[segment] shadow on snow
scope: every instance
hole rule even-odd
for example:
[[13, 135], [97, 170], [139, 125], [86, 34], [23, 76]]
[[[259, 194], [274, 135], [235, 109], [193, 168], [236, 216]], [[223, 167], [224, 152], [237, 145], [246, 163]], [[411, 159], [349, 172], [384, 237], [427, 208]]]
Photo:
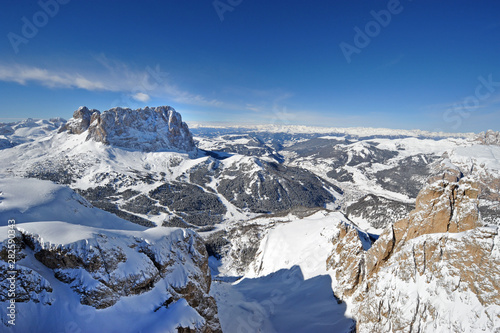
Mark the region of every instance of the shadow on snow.
[[244, 278], [228, 286], [230, 290], [226, 291], [233, 295], [230, 299], [218, 300], [219, 313], [224, 331], [237, 333], [258, 332], [285, 332], [289, 333], [314, 332], [351, 332], [355, 330], [355, 320], [345, 317], [346, 305], [337, 299], [332, 290], [331, 285], [332, 281], [330, 275], [321, 275], [305, 280], [299, 265], [288, 269], [282, 269], [267, 276], [256, 278]]

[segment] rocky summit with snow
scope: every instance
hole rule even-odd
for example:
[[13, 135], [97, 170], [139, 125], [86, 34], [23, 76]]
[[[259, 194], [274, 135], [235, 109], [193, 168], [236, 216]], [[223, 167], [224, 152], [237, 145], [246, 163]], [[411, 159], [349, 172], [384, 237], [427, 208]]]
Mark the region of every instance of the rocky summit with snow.
[[162, 149], [175, 149], [185, 151], [193, 151], [195, 148], [191, 134], [186, 123], [182, 122], [181, 115], [171, 107], [164, 106], [134, 110], [117, 107], [103, 112], [93, 109], [89, 109], [83, 106], [74, 112], [73, 117], [59, 130], [74, 134], [86, 133], [86, 140], [93, 140], [118, 147], [136, 149], [147, 151], [154, 151]]
[[483, 144], [490, 145], [500, 145], [500, 132], [496, 132], [491, 130], [487, 130], [489, 131], [479, 133], [478, 137], [477, 135], [477, 140]]
[[334, 292], [349, 299], [352, 305], [352, 312], [357, 320], [357, 332], [410, 331], [422, 332], [441, 331], [459, 332], [482, 331], [492, 332], [500, 327], [499, 307], [500, 303], [500, 270], [497, 265], [500, 259], [500, 251], [496, 245], [499, 241], [498, 226], [484, 224], [477, 209], [479, 188], [473, 177], [462, 175], [455, 169], [445, 171], [442, 177], [431, 178], [429, 183], [418, 195], [415, 209], [407, 217], [387, 227], [369, 250], [363, 252], [358, 235], [351, 227], [349, 232], [343, 232], [334, 241], [335, 249], [327, 260], [327, 266], [334, 271], [338, 280], [342, 281]]
[[[500, 149], [498, 132], [468, 133], [438, 133], [365, 128], [316, 128], [300, 126], [188, 127], [173, 108], [165, 106], [135, 110], [116, 108], [101, 112], [81, 106], [70, 119], [28, 120], [0, 125], [0, 311], [2, 332], [118, 331], [133, 332], [500, 332], [500, 261], [498, 229], [500, 225]], [[7, 307], [14, 302], [14, 313]]]

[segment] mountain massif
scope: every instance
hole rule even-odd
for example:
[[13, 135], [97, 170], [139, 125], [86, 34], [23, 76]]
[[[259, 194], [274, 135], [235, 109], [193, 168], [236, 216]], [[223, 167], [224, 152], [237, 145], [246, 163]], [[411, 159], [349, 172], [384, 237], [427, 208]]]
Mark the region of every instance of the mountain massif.
[[[191, 131], [174, 108], [165, 106], [135, 110], [116, 108], [101, 112], [81, 106], [70, 119], [30, 120], [0, 125], [0, 263], [4, 268], [0, 278], [1, 325], [12, 332], [63, 331], [70, 326], [84, 331], [105, 330], [164, 332], [479, 332], [499, 330], [500, 322], [498, 227], [500, 223], [500, 155], [499, 134], [492, 131], [472, 135], [374, 129], [339, 129], [292, 127], [194, 127]], [[9, 323], [7, 305], [10, 301], [9, 249], [15, 243], [16, 275], [16, 325]], [[15, 219], [15, 228], [6, 223]]]

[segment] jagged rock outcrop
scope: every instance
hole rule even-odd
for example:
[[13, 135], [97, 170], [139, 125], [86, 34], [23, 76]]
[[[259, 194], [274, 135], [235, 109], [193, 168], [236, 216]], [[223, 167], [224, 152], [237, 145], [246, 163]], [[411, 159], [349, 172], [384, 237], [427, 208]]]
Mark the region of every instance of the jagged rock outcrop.
[[[211, 280], [207, 254], [203, 240], [195, 233], [189, 230], [174, 229], [167, 231], [163, 228], [153, 229], [144, 232], [136, 231], [123, 232], [72, 225], [62, 222], [39, 222], [19, 225], [15, 242], [19, 245], [19, 263], [17, 267], [17, 280], [22, 282], [17, 287], [16, 302], [39, 302], [49, 307], [57, 298], [52, 293], [54, 288], [43, 274], [52, 271], [56, 279], [70, 286], [73, 291], [80, 295], [80, 303], [99, 309], [111, 308], [123, 298], [155, 291], [156, 298], [155, 312], [163, 307], [167, 308], [182, 299], [204, 319], [204, 324], [193, 328], [185, 327], [193, 332], [221, 332], [215, 300], [209, 295]], [[0, 301], [5, 301], [8, 288], [8, 273], [1, 273], [0, 278]], [[36, 261], [47, 267], [39, 272], [24, 266], [25, 262]], [[51, 236], [55, 234], [69, 235], [66, 242], [59, 243]], [[44, 225], [42, 235], [29, 230], [41, 224]], [[8, 266], [2, 257], [0, 261], [0, 267]], [[1, 245], [3, 249], [8, 244], [6, 240]], [[26, 252], [23, 248], [31, 249]]]
[[86, 140], [92, 140], [119, 147], [150, 151], [169, 149], [173, 149], [185, 151], [192, 151], [196, 150], [192, 136], [186, 123], [182, 122], [182, 116], [170, 106], [148, 107], [142, 109], [132, 110], [128, 108], [115, 108], [102, 112], [94, 109], [90, 110], [86, 107], [81, 107], [73, 113], [73, 117], [58, 132], [66, 131], [71, 134], [79, 134], [87, 132]]
[[500, 132], [496, 132], [492, 130], [487, 130], [489, 131], [479, 133], [476, 139], [476, 141], [478, 141], [486, 145], [500, 145]]
[[91, 122], [91, 118], [93, 114], [99, 115], [100, 111], [94, 109], [90, 110], [86, 107], [82, 106], [73, 113], [73, 117], [66, 122], [59, 130], [60, 133], [66, 131], [71, 134], [80, 134], [86, 131], [89, 127]]
[[338, 226], [338, 233], [332, 238], [334, 241], [334, 249], [327, 260], [327, 268], [335, 271], [334, 275], [337, 281], [337, 285], [342, 287], [335, 290], [335, 294], [339, 299], [344, 299], [351, 296], [362, 281], [365, 274], [365, 267], [364, 263], [365, 259], [363, 246], [358, 233], [358, 230], [347, 224], [342, 224]]
[[483, 226], [478, 209], [478, 197], [481, 189], [473, 178], [464, 175], [457, 169], [451, 167], [441, 175], [429, 178], [429, 183], [418, 195], [415, 208], [406, 219], [401, 220], [386, 228], [379, 238], [368, 251], [362, 251], [356, 232], [348, 229], [333, 240], [335, 249], [327, 261], [327, 267], [333, 270], [339, 282], [334, 293], [344, 299], [349, 298], [353, 307], [351, 311], [357, 321], [357, 332], [422, 332], [437, 331], [458, 332], [493, 331], [500, 326], [500, 251], [497, 245], [500, 239], [498, 226]]
[[[18, 267], [15, 275], [8, 273], [10, 269], [5, 262], [0, 261], [0, 302], [8, 302], [13, 299], [17, 302], [26, 302], [30, 301], [44, 305], [50, 305], [56, 300], [51, 296], [52, 288], [49, 282], [38, 273], [26, 267]], [[11, 291], [11, 283], [15, 284], [15, 298], [9, 297], [9, 291]], [[15, 276], [15, 280], [12, 280], [13, 276]]]
[[500, 307], [499, 285], [500, 271], [498, 267], [500, 260], [500, 253], [495, 245], [500, 239], [497, 228], [480, 227], [460, 234], [444, 233], [423, 235], [404, 244], [381, 263], [378, 270], [368, 275], [365, 282], [361, 285], [354, 297], [355, 316], [358, 324], [358, 332], [430, 332], [434, 331], [459, 332], [493, 332], [500, 327]]
[[6, 302], [13, 298], [17, 302], [26, 302], [31, 301], [45, 305], [50, 305], [55, 299], [51, 296], [52, 290], [49, 282], [37, 272], [27, 267], [13, 265], [13, 262], [17, 262], [21, 260], [26, 256], [22, 251], [25, 247], [19, 236], [12, 238], [12, 243], [4, 242], [0, 242], [0, 302]]
[[436, 233], [451, 232], [463, 232], [482, 225], [479, 219], [479, 213], [477, 208], [479, 191], [477, 183], [468, 177], [459, 178], [461, 175], [454, 170], [452, 172], [444, 174], [443, 178], [431, 178], [431, 184], [425, 187], [419, 194], [416, 201], [416, 208], [410, 215], [409, 220], [403, 220], [398, 223], [403, 225], [407, 223], [408, 227], [401, 240], [395, 239], [398, 243], [402, 241], [408, 241], [421, 235]]

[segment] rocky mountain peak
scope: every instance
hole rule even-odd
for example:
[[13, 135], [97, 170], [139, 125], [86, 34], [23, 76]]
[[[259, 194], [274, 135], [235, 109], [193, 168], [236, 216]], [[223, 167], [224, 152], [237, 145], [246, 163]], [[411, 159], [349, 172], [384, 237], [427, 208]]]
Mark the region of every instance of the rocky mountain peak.
[[489, 131], [479, 133], [476, 139], [476, 141], [478, 141], [486, 145], [500, 145], [500, 132], [496, 132], [492, 130], [487, 130]]
[[[416, 207], [407, 218], [401, 220], [388, 227], [368, 251], [363, 251], [358, 237], [355, 231], [343, 233], [334, 241], [334, 249], [348, 248], [348, 258], [342, 258], [334, 250], [326, 263], [340, 282], [334, 292], [341, 297], [352, 297], [358, 332], [401, 331], [408, 328], [412, 331], [462, 331], [456, 323], [461, 322], [476, 330], [490, 331], [499, 324], [499, 319], [488, 315], [487, 306], [500, 306], [498, 278], [500, 274], [498, 267], [499, 250], [494, 246], [499, 240], [498, 226], [484, 226], [479, 214], [478, 199], [481, 188], [472, 176], [464, 176], [458, 169], [452, 166], [441, 175], [431, 177], [428, 184], [420, 191], [416, 201]], [[451, 306], [464, 309], [460, 314], [449, 310]]]
[[73, 113], [73, 117], [65, 124], [60, 128], [59, 132], [66, 131], [71, 134], [80, 134], [86, 131], [90, 125], [91, 121], [91, 117], [93, 113], [101, 114], [100, 112], [94, 109], [90, 110], [86, 106], [81, 106]]
[[451, 168], [444, 171], [441, 176], [434, 176], [429, 179], [429, 184], [422, 189], [416, 199], [416, 207], [408, 217], [397, 222], [383, 232], [379, 239], [367, 253], [367, 273], [376, 271], [392, 253], [396, 252], [407, 242], [420, 236], [441, 233], [455, 233], [467, 231], [482, 226], [479, 216], [478, 203], [479, 188], [478, 183], [469, 178], [464, 176], [457, 170]]
[[472, 229], [479, 226], [478, 203], [477, 199], [479, 192], [478, 184], [466, 176], [452, 183], [446, 178], [433, 183], [426, 187], [419, 193], [416, 203], [416, 209], [410, 215], [408, 222], [409, 227], [407, 235], [408, 240], [424, 234], [428, 234], [446, 232], [460, 232]]
[[79, 134], [87, 132], [86, 140], [93, 140], [118, 147], [136, 149], [144, 151], [151, 151], [169, 149], [188, 151], [196, 150], [192, 136], [187, 125], [183, 122], [180, 114], [173, 108], [168, 106], [150, 107], [135, 110], [117, 107], [103, 112], [83, 106], [74, 112], [73, 117], [58, 132], [66, 131], [71, 134]]

